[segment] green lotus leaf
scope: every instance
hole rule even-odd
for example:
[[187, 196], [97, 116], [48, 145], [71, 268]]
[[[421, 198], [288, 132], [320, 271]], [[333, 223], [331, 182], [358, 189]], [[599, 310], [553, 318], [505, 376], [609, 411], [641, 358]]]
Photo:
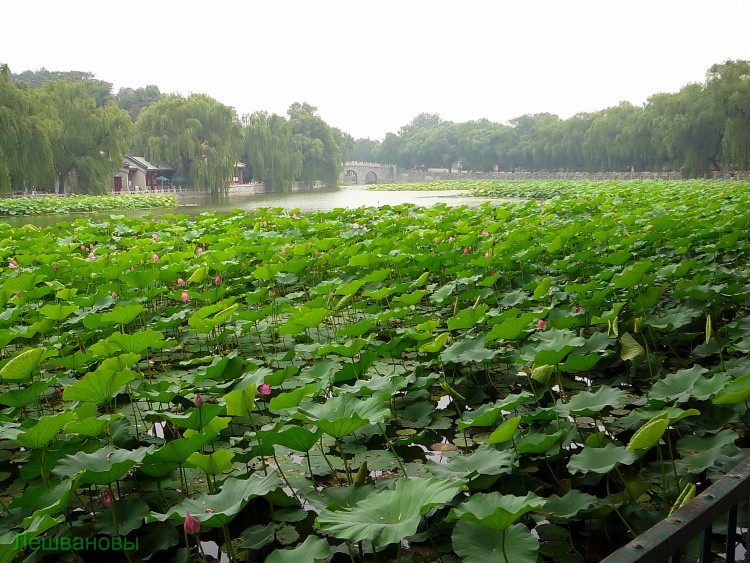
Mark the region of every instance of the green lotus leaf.
[[136, 378], [136, 374], [128, 369], [117, 371], [100, 368], [93, 372], [90, 372], [71, 386], [65, 388], [63, 392], [63, 398], [66, 400], [76, 400], [98, 404], [103, 404], [107, 402], [122, 391], [126, 385]]
[[527, 527], [521, 524], [514, 525], [504, 530], [490, 530], [481, 525], [466, 521], [459, 521], [456, 525], [451, 536], [453, 547], [463, 563], [487, 563], [491, 561], [519, 563], [536, 563], [539, 557], [539, 541], [532, 535]]
[[65, 433], [75, 433], [94, 438], [103, 435], [110, 426], [112, 422], [123, 417], [120, 413], [104, 415], [97, 417], [90, 417], [77, 421], [72, 421], [66, 424], [64, 429]]
[[732, 380], [722, 389], [717, 393], [712, 402], [719, 405], [728, 404], [733, 404], [745, 402], [748, 397], [750, 397], [750, 373], [749, 375], [745, 375]]
[[199, 521], [203, 529], [221, 527], [230, 523], [234, 518], [247, 504], [251, 499], [264, 496], [279, 487], [279, 477], [275, 471], [269, 471], [268, 475], [253, 473], [248, 479], [227, 478], [218, 494], [205, 494], [193, 499], [186, 499], [171, 508], [164, 514], [153, 512], [146, 517], [146, 522], [163, 521], [184, 522], [186, 511]]
[[277, 549], [265, 558], [265, 563], [291, 563], [312, 562], [327, 559], [331, 552], [331, 547], [325, 539], [309, 535], [302, 544], [292, 549]]
[[143, 460], [145, 456], [152, 452], [155, 448], [154, 446], [142, 447], [132, 450], [122, 449], [107, 445], [92, 453], [80, 452], [66, 456], [59, 460], [51, 473], [62, 476], [76, 476], [80, 484], [108, 485], [120, 478]]
[[627, 399], [627, 395], [623, 390], [606, 386], [602, 386], [595, 392], [581, 391], [572, 396], [567, 403], [559, 403], [554, 406], [555, 410], [562, 416], [574, 415], [583, 416], [592, 416], [597, 414], [608, 407], [616, 409], [624, 405]]
[[645, 349], [628, 333], [624, 333], [621, 338], [621, 359], [625, 361], [629, 360], [633, 360], [646, 355]]
[[199, 407], [192, 408], [184, 414], [174, 414], [166, 412], [159, 412], [156, 417], [165, 419], [180, 427], [196, 431], [199, 431], [208, 425], [214, 418], [221, 414], [224, 414], [225, 406], [211, 403], [207, 403]]
[[531, 492], [523, 497], [511, 495], [503, 495], [497, 492], [490, 493], [479, 493], [472, 495], [470, 499], [461, 503], [458, 507], [451, 509], [448, 517], [479, 524], [488, 529], [499, 531], [507, 529], [521, 517], [528, 512], [539, 509], [545, 505], [546, 500]]
[[220, 474], [228, 470], [232, 467], [232, 460], [234, 453], [224, 449], [214, 451], [210, 454], [203, 454], [196, 452], [192, 454], [188, 457], [187, 462], [193, 466], [198, 468], [208, 475], [215, 476]]
[[544, 511], [552, 521], [559, 522], [566, 522], [574, 518], [583, 511], [587, 512], [596, 508], [600, 503], [598, 498], [590, 494], [574, 489], [561, 496], [553, 495], [548, 498], [545, 506]]
[[273, 445], [277, 444], [299, 452], [308, 452], [317, 442], [323, 432], [320, 428], [313, 432], [301, 426], [287, 426], [280, 430], [268, 431], [257, 431], [258, 439], [262, 441], [264, 445]]
[[318, 384], [310, 383], [287, 392], [281, 393], [271, 398], [268, 404], [268, 408], [272, 411], [277, 412], [282, 412], [289, 409], [295, 408], [306, 398], [311, 397], [321, 389]]
[[490, 434], [488, 444], [497, 444], [505, 442], [512, 439], [515, 434], [521, 420], [521, 416], [517, 416], [507, 419], [502, 423]]
[[464, 309], [460, 311], [455, 315], [447, 319], [448, 330], [471, 329], [482, 321], [489, 307], [483, 303], [473, 307]]
[[[683, 369], [668, 375], [654, 383], [648, 393], [649, 400], [652, 400], [676, 403], [682, 403], [687, 401], [693, 397], [693, 388], [699, 380], [705, 380], [704, 375], [709, 371], [705, 368], [697, 364], [689, 369]], [[702, 400], [708, 397], [702, 397]]]
[[[102, 533], [114, 536], [118, 534], [125, 535], [141, 527], [144, 519], [149, 513], [149, 507], [147, 502], [140, 498], [125, 498], [114, 501], [111, 506], [111, 510], [107, 510], [97, 519], [94, 529], [97, 533]], [[113, 512], [117, 514], [117, 525], [115, 525]]]
[[43, 484], [26, 488], [21, 496], [14, 498], [11, 504], [12, 508], [33, 508], [34, 512], [29, 516], [24, 519], [24, 526], [28, 526], [36, 518], [45, 514], [50, 516], [54, 516], [64, 511], [68, 508], [71, 497], [75, 495], [77, 484], [76, 479], [64, 479], [56, 483]]
[[256, 388], [256, 384], [252, 384], [243, 389], [236, 389], [224, 395], [224, 400], [226, 404], [226, 414], [229, 416], [246, 416], [252, 412], [255, 408]]
[[641, 260], [624, 269], [620, 274], [616, 274], [613, 278], [614, 287], [623, 289], [633, 287], [640, 283], [645, 273], [650, 269], [653, 264], [650, 260]]
[[128, 324], [137, 318], [142, 313], [145, 311], [144, 307], [138, 303], [130, 305], [116, 305], [112, 311], [103, 314], [101, 318], [103, 322], [123, 325]]
[[69, 421], [73, 419], [76, 414], [72, 411], [64, 411], [54, 415], [42, 416], [31, 428], [18, 434], [13, 440], [22, 446], [29, 449], [40, 449], [45, 447]]
[[664, 413], [653, 418], [636, 431], [627, 444], [627, 450], [646, 450], [658, 444], [662, 436], [670, 423], [669, 417]]
[[25, 350], [13, 356], [0, 370], [0, 378], [10, 381], [15, 381], [19, 382], [29, 380], [47, 352], [46, 348], [41, 347]]
[[137, 289], [144, 289], [158, 280], [159, 276], [159, 271], [154, 269], [139, 269], [134, 271], [130, 271], [120, 275], [120, 280], [128, 286]]
[[585, 446], [581, 452], [571, 456], [568, 464], [568, 468], [571, 473], [581, 473], [585, 474], [590, 472], [598, 474], [604, 474], [608, 473], [618, 465], [630, 465], [637, 459], [637, 455], [632, 451], [624, 447], [610, 443], [601, 448], [597, 448]]
[[534, 337], [535, 343], [524, 346], [521, 351], [521, 357], [527, 361], [531, 361], [537, 365], [557, 365], [573, 350], [577, 347], [584, 345], [586, 341], [581, 337], [575, 335], [571, 330], [551, 328], [542, 332], [535, 333]]
[[538, 454], [545, 453], [556, 444], [559, 444], [562, 438], [568, 434], [569, 430], [565, 429], [561, 429], [551, 434], [547, 434], [543, 432], [534, 431], [530, 431], [525, 434], [516, 441], [516, 451], [520, 454], [527, 453]]
[[58, 381], [54, 378], [47, 378], [34, 381], [27, 387], [17, 389], [13, 389], [0, 395], [0, 404], [12, 407], [25, 407], [35, 403], [38, 397], [46, 390]]
[[316, 527], [337, 538], [353, 541], [370, 540], [378, 548], [400, 541], [416, 533], [422, 516], [432, 508], [450, 502], [464, 487], [456, 481], [431, 478], [423, 479], [398, 478], [394, 489], [384, 490], [372, 493], [350, 508], [326, 509], [321, 512], [316, 520]]
[[485, 347], [486, 335], [466, 338], [456, 342], [444, 350], [440, 356], [443, 362], [448, 363], [456, 363], [461, 364], [473, 362], [482, 362], [493, 358], [498, 354], [498, 350], [490, 350]]
[[335, 438], [341, 438], [352, 433], [365, 424], [376, 424], [382, 422], [390, 413], [388, 406], [380, 397], [374, 397], [364, 400], [359, 400], [349, 393], [331, 398], [324, 403], [307, 405], [293, 416], [297, 418], [303, 418], [314, 424], [326, 433]]
[[160, 349], [166, 346], [162, 332], [151, 330], [145, 331], [139, 331], [132, 334], [125, 334], [117, 332], [106, 338], [109, 342], [117, 346], [123, 351], [137, 354], [141, 354], [150, 348]]
[[59, 303], [54, 304], [47, 304], [40, 308], [39, 311], [44, 317], [54, 321], [62, 321], [81, 308], [78, 305], [72, 304], [67, 305]]
[[210, 434], [197, 433], [188, 437], [180, 438], [170, 441], [146, 456], [143, 461], [145, 465], [147, 463], [157, 462], [169, 464], [183, 465], [193, 453], [197, 452], [202, 446], [209, 442], [212, 438]]

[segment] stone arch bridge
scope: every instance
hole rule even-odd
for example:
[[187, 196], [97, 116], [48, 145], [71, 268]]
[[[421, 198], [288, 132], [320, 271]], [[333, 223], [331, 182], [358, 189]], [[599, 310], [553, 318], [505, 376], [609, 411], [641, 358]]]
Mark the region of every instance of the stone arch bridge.
[[398, 182], [398, 168], [394, 165], [359, 162], [348, 162], [344, 164], [341, 182], [345, 184], [357, 184], [355, 185], [386, 183], [393, 183]]

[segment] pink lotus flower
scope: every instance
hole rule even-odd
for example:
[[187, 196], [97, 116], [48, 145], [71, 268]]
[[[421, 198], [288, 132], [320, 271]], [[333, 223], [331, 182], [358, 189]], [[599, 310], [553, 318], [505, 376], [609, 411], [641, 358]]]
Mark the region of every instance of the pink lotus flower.
[[[104, 490], [106, 491], [102, 494], [101, 501], [102, 505], [106, 508], [110, 508], [112, 503], [112, 498], [110, 494], [109, 490]], [[115, 501], [119, 500], [120, 496], [115, 493], [114, 501], [115, 499]]]
[[488, 252], [487, 251], [484, 255], [485, 258], [490, 258], [491, 256], [492, 255]]
[[264, 383], [260, 385], [259, 385], [257, 389], [259, 394], [264, 397], [270, 395], [271, 393], [271, 387], [268, 383]]
[[291, 216], [293, 220], [294, 219], [298, 219], [300, 218], [296, 213]]
[[181, 287], [185, 285], [185, 281], [182, 278], [178, 278], [177, 283], [177, 285]]
[[159, 257], [158, 254], [154, 253], [152, 256], [152, 259], [154, 263], [155, 263], [159, 261]]
[[14, 259], [10, 259], [8, 263], [8, 267], [12, 269], [18, 268], [18, 264]]
[[93, 242], [92, 244], [91, 242], [89, 245], [89, 250], [93, 250], [94, 246]]
[[367, 226], [363, 226], [362, 228], [363, 232], [369, 232], [369, 228]]
[[448, 238], [448, 242], [453, 242], [455, 239], [455, 237], [451, 236]]
[[85, 251], [86, 250], [86, 246], [82, 244], [80, 247], [80, 249], [81, 251]]
[[115, 291], [112, 291], [111, 296], [113, 299], [117, 299], [118, 295]]
[[547, 328], [547, 323], [542, 319], [538, 319], [537, 324], [537, 328], [541, 330], [543, 330]]
[[130, 271], [134, 271], [136, 270], [135, 266], [131, 266], [130, 269]]
[[214, 280], [215, 285], [221, 285], [221, 277], [217, 275]]
[[198, 254], [202, 254], [203, 253], [203, 249], [202, 247], [198, 247], [196, 250], [197, 255]]
[[201, 394], [199, 393], [195, 396], [194, 400], [194, 404], [196, 407], [200, 407], [204, 404], [204, 400]]
[[88, 256], [89, 259], [91, 260], [95, 260], [96, 258], [95, 254], [92, 252], [90, 252]]
[[463, 250], [463, 254], [466, 255], [468, 255], [469, 251], [469, 248], [467, 247], [466, 246]]
[[490, 236], [490, 233], [484, 230], [479, 234], [482, 236], [486, 237]]
[[576, 313], [580, 313], [584, 312], [584, 310], [581, 306], [577, 307], [575, 311]]
[[15, 291], [15, 295], [18, 297], [20, 297], [22, 294], [22, 290], [18, 289]]
[[181, 300], [183, 303], [187, 303], [189, 300], [189, 294], [186, 292], [182, 292], [181, 296]]
[[157, 240], [158, 236], [158, 234], [157, 233], [153, 233], [152, 236], [152, 240], [155, 241]]
[[192, 535], [197, 534], [200, 530], [201, 526], [199, 521], [195, 518], [187, 511], [185, 515], [184, 527], [184, 531], [188, 534]]
[[59, 268], [58, 264], [54, 264], [53, 266], [53, 270], [58, 272]]
[[359, 229], [360, 227], [359, 223], [358, 222], [354, 222], [353, 224], [352, 222], [351, 228], [355, 229]]

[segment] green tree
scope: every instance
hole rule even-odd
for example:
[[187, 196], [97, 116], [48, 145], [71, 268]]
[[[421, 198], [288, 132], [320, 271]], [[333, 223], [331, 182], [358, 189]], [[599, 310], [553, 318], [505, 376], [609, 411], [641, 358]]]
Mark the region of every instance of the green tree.
[[706, 91], [713, 103], [725, 117], [725, 124], [722, 136], [722, 157], [724, 168], [744, 170], [750, 169], [750, 61], [743, 60], [735, 61], [729, 60], [721, 64], [714, 65], [707, 71]]
[[110, 180], [115, 172], [120, 169], [127, 147], [127, 140], [132, 126], [128, 114], [111, 101], [99, 108], [84, 83], [70, 80], [52, 80], [44, 83], [39, 90], [44, 102], [54, 113], [50, 136], [55, 174], [58, 180], [58, 191], [64, 192], [69, 190], [84, 193], [100, 194], [108, 192]]
[[50, 129], [50, 121], [36, 92], [20, 89], [13, 84], [8, 66], [0, 64], [0, 194], [7, 195], [14, 189], [27, 189], [35, 186], [48, 185], [53, 182], [53, 169], [52, 150], [49, 137]]
[[301, 173], [303, 161], [302, 154], [292, 138], [292, 131], [289, 122], [283, 117], [275, 114], [271, 115], [265, 112], [257, 112], [245, 119], [245, 149], [244, 154], [252, 169], [253, 178], [265, 183], [267, 191], [276, 192], [284, 192], [291, 191], [295, 180]]
[[328, 187], [335, 187], [338, 183], [342, 168], [342, 156], [340, 148], [336, 143], [332, 129], [325, 121], [316, 114], [317, 108], [306, 103], [293, 103], [288, 110], [289, 120], [293, 134], [293, 138], [303, 156], [303, 168], [299, 178], [308, 185], [312, 185], [316, 181], [321, 181]]
[[355, 140], [350, 134], [346, 133], [335, 127], [331, 128], [334, 141], [338, 147], [341, 154], [341, 159], [342, 163], [350, 160], [355, 147]]
[[378, 160], [377, 153], [380, 145], [379, 141], [366, 138], [358, 138], [355, 142], [351, 153], [346, 161], [351, 160], [361, 162], [377, 162]]
[[141, 110], [159, 99], [162, 95], [158, 87], [154, 85], [149, 85], [145, 87], [136, 89], [128, 88], [121, 88], [115, 97], [115, 99], [119, 106], [130, 114], [132, 122], [136, 121]]
[[223, 105], [205, 94], [194, 94], [186, 98], [176, 95], [164, 96], [142, 110], [136, 123], [135, 148], [152, 162], [169, 164], [177, 169], [178, 173], [190, 179], [196, 188], [209, 191], [213, 194], [225, 193], [237, 162], [242, 152], [243, 142], [242, 128], [235, 116], [234, 108]]

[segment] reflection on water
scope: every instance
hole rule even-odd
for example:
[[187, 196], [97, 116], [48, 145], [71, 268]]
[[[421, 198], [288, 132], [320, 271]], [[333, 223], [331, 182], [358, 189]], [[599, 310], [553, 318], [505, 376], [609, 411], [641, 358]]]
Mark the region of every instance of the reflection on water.
[[41, 227], [49, 226], [62, 221], [73, 221], [79, 218], [87, 218], [94, 222], [108, 219], [112, 215], [124, 215], [130, 218], [136, 218], [157, 215], [164, 213], [175, 213], [195, 215], [208, 211], [229, 212], [235, 209], [250, 210], [279, 207], [302, 212], [327, 211], [339, 208], [365, 207], [411, 203], [423, 206], [431, 206], [440, 202], [456, 206], [461, 205], [476, 206], [493, 198], [485, 197], [471, 197], [464, 191], [457, 190], [441, 191], [403, 191], [399, 192], [369, 191], [363, 186], [351, 186], [328, 190], [315, 190], [278, 194], [236, 195], [228, 197], [193, 196], [180, 194], [178, 207], [168, 209], [130, 210], [113, 210], [90, 213], [75, 213], [39, 216], [3, 217], [0, 220], [14, 226], [21, 226], [28, 223]]

